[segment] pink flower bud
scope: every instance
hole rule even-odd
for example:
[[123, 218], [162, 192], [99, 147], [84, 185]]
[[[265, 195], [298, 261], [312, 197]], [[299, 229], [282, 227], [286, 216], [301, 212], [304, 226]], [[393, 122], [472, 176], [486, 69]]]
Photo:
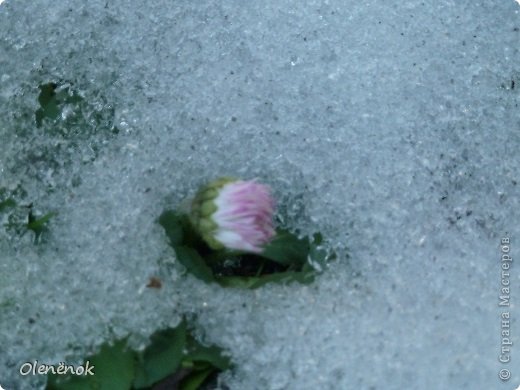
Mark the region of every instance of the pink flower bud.
[[262, 252], [262, 247], [270, 241], [275, 235], [273, 224], [274, 202], [268, 186], [252, 181], [245, 181], [223, 178], [215, 181], [200, 190], [193, 201], [190, 218], [193, 224], [209, 246], [213, 249], [228, 249], [258, 253]]

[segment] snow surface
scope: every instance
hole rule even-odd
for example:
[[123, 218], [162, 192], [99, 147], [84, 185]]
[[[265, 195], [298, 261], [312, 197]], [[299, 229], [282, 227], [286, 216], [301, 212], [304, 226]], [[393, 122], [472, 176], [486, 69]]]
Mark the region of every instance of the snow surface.
[[[17, 371], [24, 361], [75, 362], [105, 340], [132, 334], [132, 344], [142, 347], [153, 330], [177, 324], [183, 314], [195, 315], [201, 339], [225, 347], [237, 368], [220, 376], [222, 388], [242, 389], [510, 389], [520, 383], [520, 346], [514, 346], [510, 381], [503, 385], [498, 378], [500, 338], [500, 238], [510, 235], [514, 258], [519, 253], [520, 81], [520, 6], [513, 1], [287, 1], [156, 1], [136, 3], [121, 0], [7, 1], [0, 6], [0, 185], [22, 204], [32, 203], [38, 213], [58, 212], [38, 246], [31, 235], [0, 228], [0, 385], [9, 390], [44, 386], [44, 377], [21, 377]], [[312, 285], [267, 286], [255, 291], [221, 289], [182, 275], [157, 219], [163, 209], [176, 207], [202, 183], [224, 175], [258, 179], [273, 185], [285, 224], [306, 234], [321, 231], [341, 258]], [[51, 82], [78, 93], [84, 101], [80, 107], [65, 107], [61, 118], [36, 126], [39, 86]], [[512, 268], [511, 327], [515, 343], [520, 345], [520, 268]], [[151, 275], [163, 278], [162, 289], [145, 288]]]

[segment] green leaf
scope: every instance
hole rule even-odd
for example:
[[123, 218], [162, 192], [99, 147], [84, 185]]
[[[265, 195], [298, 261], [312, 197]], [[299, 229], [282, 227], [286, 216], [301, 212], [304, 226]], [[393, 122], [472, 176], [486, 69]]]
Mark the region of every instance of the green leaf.
[[170, 241], [170, 245], [174, 248], [177, 258], [182, 265], [186, 268], [187, 272], [200, 279], [208, 283], [214, 281], [213, 272], [199, 253], [194, 248], [200, 247], [200, 240], [197, 236], [192, 227], [187, 216], [179, 214], [173, 211], [166, 211], [161, 214], [158, 221], [164, 229]]
[[274, 239], [268, 244], [266, 246], [260, 256], [261, 256], [278, 263], [286, 266], [293, 265], [302, 265], [307, 261], [307, 257], [309, 253], [310, 247], [308, 240], [299, 238], [294, 234], [284, 230], [277, 230], [277, 233]]
[[39, 241], [41, 235], [45, 229], [45, 225], [50, 219], [56, 215], [56, 213], [50, 212], [39, 218], [35, 218], [31, 211], [29, 213], [27, 226], [27, 229], [32, 230], [35, 234], [34, 242], [36, 245]]
[[189, 247], [183, 246], [175, 246], [174, 249], [178, 260], [186, 269], [190, 273], [194, 276], [203, 281], [209, 283], [215, 280], [212, 270], [208, 266], [204, 260], [195, 249]]
[[134, 374], [135, 353], [126, 347], [126, 340], [120, 340], [112, 345], [104, 344], [99, 353], [91, 357], [86, 359], [93, 368], [94, 375], [82, 376], [70, 375], [66, 376], [49, 374], [46, 390], [130, 390]]
[[55, 119], [59, 114], [59, 109], [57, 105], [55, 90], [57, 87], [57, 85], [53, 83], [39, 85], [40, 93], [38, 97], [38, 101], [41, 107], [35, 112], [37, 126], [40, 127], [44, 118], [46, 117], [48, 118]]
[[215, 281], [224, 287], [255, 289], [268, 283], [287, 283], [295, 281], [302, 283], [308, 283], [312, 282], [316, 273], [321, 271], [332, 257], [320, 246], [323, 241], [321, 234], [317, 233], [311, 238], [301, 238], [285, 229], [278, 229], [275, 237], [264, 249], [261, 254], [253, 254], [237, 251], [214, 251], [207, 246], [193, 228], [187, 215], [177, 213], [173, 211], [166, 211], [159, 217], [159, 223], [163, 226], [180, 263], [186, 268], [187, 272], [208, 283]]
[[226, 276], [216, 278], [217, 282], [224, 287], [255, 289], [260, 287], [268, 283], [278, 283], [282, 284], [297, 281], [305, 284], [310, 283], [313, 279], [313, 269], [302, 271], [288, 271], [264, 275], [256, 277]]
[[210, 376], [230, 367], [230, 362], [228, 358], [222, 355], [221, 350], [215, 346], [203, 346], [192, 336], [188, 334], [186, 322], [182, 321], [176, 328], [169, 328], [152, 334], [150, 345], [143, 352], [137, 352], [130, 350], [126, 347], [126, 340], [117, 341], [114, 345], [103, 344], [99, 353], [85, 360], [93, 369], [95, 376], [89, 376], [49, 374], [46, 390], [124, 390], [148, 388], [166, 379], [172, 378], [179, 389], [190, 390], [196, 390], [207, 381]]
[[323, 239], [321, 233], [317, 233], [312, 237], [314, 238], [310, 248], [309, 257], [307, 262], [318, 272], [323, 271], [328, 265], [332, 261], [337, 258], [336, 254], [334, 252], [330, 252], [326, 250], [322, 247]]
[[223, 287], [237, 288], [250, 289], [254, 289], [254, 286], [258, 284], [261, 278], [262, 277], [252, 277], [230, 276], [217, 276], [216, 279], [219, 284]]
[[174, 211], [168, 210], [161, 214], [158, 221], [160, 225], [164, 228], [167, 235], [170, 240], [170, 245], [174, 247], [179, 245], [183, 245], [195, 248], [198, 248], [205, 245], [200, 237], [190, 223], [189, 217], [185, 214], [180, 214]]
[[83, 100], [77, 93], [73, 92], [69, 94], [69, 87], [66, 87], [58, 92], [55, 91], [60, 87], [56, 84], [51, 82], [52, 83], [43, 84], [39, 86], [40, 92], [38, 100], [40, 107], [35, 113], [36, 124], [39, 128], [42, 124], [45, 117], [53, 120], [59, 117], [61, 110], [60, 105], [65, 104], [75, 104], [80, 102]]
[[15, 301], [14, 299], [10, 298], [2, 302], [0, 302], [0, 309], [6, 308], [10, 306], [14, 305]]
[[183, 361], [196, 362], [206, 362], [217, 368], [221, 370], [227, 370], [230, 366], [230, 361], [228, 357], [222, 355], [221, 349], [215, 346], [206, 346], [202, 345], [196, 340], [192, 336], [188, 335], [186, 346], [187, 352], [184, 357]]
[[99, 389], [108, 389], [119, 390], [128, 389], [131, 385], [134, 374], [134, 369], [135, 353], [126, 347], [126, 340], [120, 340], [112, 346], [105, 345], [97, 356], [93, 357], [91, 362], [96, 366], [94, 378], [99, 385]]
[[216, 371], [214, 368], [206, 368], [208, 369], [198, 371], [194, 371], [182, 380], [179, 387], [179, 390], [198, 390], [203, 383], [207, 380], [210, 375]]
[[92, 384], [88, 377], [75, 376], [65, 377], [61, 375], [57, 375], [49, 374], [46, 390], [91, 390], [95, 388], [93, 382]]
[[327, 251], [314, 245], [311, 245], [308, 261], [310, 264], [316, 271], [321, 272], [327, 265], [329, 258]]
[[53, 212], [50, 212], [39, 218], [35, 218], [32, 213], [29, 213], [29, 221], [27, 225], [27, 228], [36, 232], [37, 232], [41, 229], [42, 229], [46, 222], [47, 222], [53, 217], [57, 214]]
[[170, 241], [170, 245], [174, 247], [183, 243], [184, 235], [180, 216], [172, 211], [164, 211], [159, 218], [159, 223], [164, 229]]
[[16, 203], [14, 200], [10, 199], [3, 200], [5, 201], [0, 202], [0, 212], [3, 212], [4, 210], [9, 208], [16, 207]]
[[138, 389], [150, 386], [155, 383], [176, 372], [183, 358], [183, 352], [186, 341], [186, 325], [183, 321], [179, 326], [173, 329], [168, 329], [155, 333], [151, 338], [151, 343], [139, 357], [136, 369], [136, 375], [134, 383], [134, 387]]

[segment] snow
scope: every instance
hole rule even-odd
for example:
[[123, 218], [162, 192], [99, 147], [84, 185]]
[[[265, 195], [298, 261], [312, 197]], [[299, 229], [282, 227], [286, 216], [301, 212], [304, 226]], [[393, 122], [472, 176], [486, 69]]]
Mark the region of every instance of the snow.
[[[106, 340], [132, 334], [132, 344], [141, 347], [156, 329], [177, 324], [183, 314], [195, 315], [200, 338], [228, 349], [236, 368], [222, 376], [222, 385], [234, 389], [356, 389], [509, 388], [520, 382], [520, 367], [513, 356], [510, 383], [502, 385], [498, 378], [500, 338], [500, 238], [510, 236], [514, 258], [519, 228], [520, 64], [520, 14], [515, 2], [479, 1], [402, 2], [325, 0], [244, 2], [234, 0], [189, 2], [150, 1], [136, 8], [124, 0], [6, 2], [0, 8], [0, 186], [25, 206], [31, 203], [38, 213], [57, 212], [38, 246], [31, 235], [0, 228], [0, 382], [6, 389], [44, 386], [43, 377], [21, 377], [17, 370], [25, 361], [75, 362]], [[313, 285], [266, 286], [254, 291], [222, 289], [182, 275], [157, 219], [163, 210], [176, 207], [202, 184], [217, 177], [230, 175], [272, 184], [284, 225], [308, 235], [320, 231], [340, 257]], [[83, 102], [66, 104], [61, 118], [36, 126], [39, 86], [53, 82], [78, 94]], [[517, 292], [511, 295], [512, 330], [520, 329]], [[512, 266], [511, 289], [519, 292], [520, 272]], [[163, 279], [162, 289], [145, 288], [150, 276]]]

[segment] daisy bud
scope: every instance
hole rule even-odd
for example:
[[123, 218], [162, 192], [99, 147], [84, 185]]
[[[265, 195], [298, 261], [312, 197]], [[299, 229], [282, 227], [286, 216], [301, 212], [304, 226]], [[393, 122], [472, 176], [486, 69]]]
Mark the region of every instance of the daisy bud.
[[210, 247], [215, 250], [227, 248], [226, 249], [258, 253], [262, 252], [262, 246], [268, 243], [275, 234], [272, 220], [274, 211], [274, 202], [268, 186], [260, 184], [255, 181], [245, 181], [228, 178], [221, 178], [211, 183], [199, 190], [192, 203], [190, 217], [192, 224]]

